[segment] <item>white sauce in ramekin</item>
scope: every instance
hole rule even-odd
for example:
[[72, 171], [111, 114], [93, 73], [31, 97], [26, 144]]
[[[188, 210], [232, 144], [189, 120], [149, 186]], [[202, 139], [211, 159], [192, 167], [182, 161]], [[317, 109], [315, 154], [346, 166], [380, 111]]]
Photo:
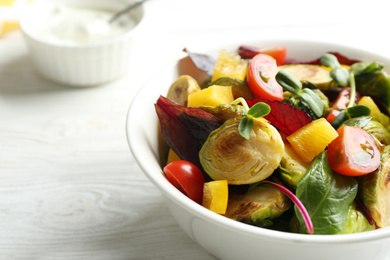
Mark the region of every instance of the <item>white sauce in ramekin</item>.
[[35, 27], [33, 33], [39, 38], [48, 42], [72, 45], [77, 45], [94, 43], [120, 35], [135, 27], [136, 23], [131, 17], [124, 15], [112, 23], [108, 22], [114, 13], [110, 11], [77, 7], [66, 6], [58, 4], [46, 13], [44, 17], [40, 17], [40, 21]]

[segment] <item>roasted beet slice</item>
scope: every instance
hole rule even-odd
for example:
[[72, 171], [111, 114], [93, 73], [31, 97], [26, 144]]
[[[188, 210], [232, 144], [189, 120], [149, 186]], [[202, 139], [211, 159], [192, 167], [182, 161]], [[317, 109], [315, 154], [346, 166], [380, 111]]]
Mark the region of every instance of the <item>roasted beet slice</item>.
[[271, 122], [270, 123], [276, 127], [280, 131], [288, 135], [292, 134], [294, 132], [308, 123], [312, 122], [312, 119], [307, 112], [302, 111], [288, 104], [284, 103], [280, 101], [274, 101], [262, 98], [257, 97], [255, 98], [246, 100], [249, 107], [250, 107], [259, 102], [263, 102], [267, 104], [272, 108], [270, 112], [267, 116], [263, 117]]
[[160, 96], [155, 105], [161, 128], [161, 134], [164, 140], [167, 144], [181, 159], [189, 161], [196, 165], [204, 172], [199, 160], [199, 152], [201, 148], [211, 132], [221, 126], [223, 122], [219, 119], [210, 113], [197, 108], [186, 107], [179, 105], [164, 97]]

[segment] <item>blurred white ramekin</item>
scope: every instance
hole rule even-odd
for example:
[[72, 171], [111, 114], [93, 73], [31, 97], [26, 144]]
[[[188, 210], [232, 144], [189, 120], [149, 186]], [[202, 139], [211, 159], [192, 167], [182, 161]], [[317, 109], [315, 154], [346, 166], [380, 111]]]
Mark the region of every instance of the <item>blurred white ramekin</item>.
[[20, 16], [20, 26], [24, 36], [34, 66], [39, 74], [50, 80], [64, 84], [77, 87], [87, 87], [96, 85], [111, 81], [129, 72], [134, 35], [140, 24], [144, 15], [143, 5], [139, 5], [127, 14], [135, 22], [136, 26], [121, 34], [111, 38], [91, 43], [71, 45], [64, 43], [50, 41], [36, 33], [37, 18], [44, 15], [56, 4], [62, 4], [69, 6], [80, 8], [88, 8], [112, 11], [117, 11], [128, 5], [132, 1], [120, 0], [40, 0], [36, 0], [25, 7]]

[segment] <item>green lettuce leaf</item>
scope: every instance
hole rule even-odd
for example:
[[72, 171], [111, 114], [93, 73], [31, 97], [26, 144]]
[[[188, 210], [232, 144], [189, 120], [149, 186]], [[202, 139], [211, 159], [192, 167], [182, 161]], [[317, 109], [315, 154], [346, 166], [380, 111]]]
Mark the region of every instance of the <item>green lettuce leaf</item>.
[[[358, 185], [356, 179], [352, 177], [343, 176], [332, 171], [328, 162], [326, 151], [318, 155], [306, 173], [297, 185], [296, 194], [306, 208], [312, 220], [314, 228], [314, 234], [336, 234], [343, 230], [348, 218], [349, 210], [356, 196], [358, 189]], [[306, 229], [304, 221], [296, 207], [295, 211], [300, 224], [300, 229], [301, 233], [305, 233]]]

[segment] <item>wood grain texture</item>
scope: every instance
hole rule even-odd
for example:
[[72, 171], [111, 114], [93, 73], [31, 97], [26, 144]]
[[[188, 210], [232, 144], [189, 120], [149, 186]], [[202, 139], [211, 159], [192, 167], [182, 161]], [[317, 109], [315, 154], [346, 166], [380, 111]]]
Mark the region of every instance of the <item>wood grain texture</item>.
[[138, 88], [146, 79], [142, 75], [130, 74], [112, 83], [95, 88], [79, 89], [65, 87], [45, 80], [35, 73], [28, 58], [20, 33], [7, 34], [7, 41], [0, 41], [0, 49], [9, 51], [6, 58], [0, 57], [0, 259], [112, 259], [116, 260], [147, 259], [214, 259], [184, 233], [170, 214], [159, 192], [147, 179], [138, 167], [128, 148], [125, 132], [125, 121], [128, 108]]

